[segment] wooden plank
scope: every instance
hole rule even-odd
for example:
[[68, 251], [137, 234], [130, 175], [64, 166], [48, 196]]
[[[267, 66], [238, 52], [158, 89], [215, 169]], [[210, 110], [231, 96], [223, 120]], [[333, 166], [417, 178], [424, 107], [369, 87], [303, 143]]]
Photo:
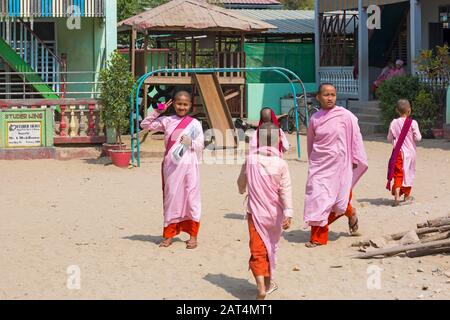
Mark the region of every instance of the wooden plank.
[[137, 30], [133, 28], [131, 31], [130, 36], [130, 60], [131, 70], [130, 70], [134, 78], [135, 74], [136, 56], [136, 49], [135, 49], [137, 34]]
[[237, 142], [234, 133], [234, 127], [230, 112], [227, 105], [221, 88], [217, 78], [214, 74], [195, 74], [194, 77], [204, 104], [205, 109], [211, 128], [221, 131], [223, 139], [217, 139], [215, 142], [217, 148], [237, 148]]
[[239, 95], [241, 93], [239, 92], [234, 92], [224, 97], [226, 101], [227, 101]]

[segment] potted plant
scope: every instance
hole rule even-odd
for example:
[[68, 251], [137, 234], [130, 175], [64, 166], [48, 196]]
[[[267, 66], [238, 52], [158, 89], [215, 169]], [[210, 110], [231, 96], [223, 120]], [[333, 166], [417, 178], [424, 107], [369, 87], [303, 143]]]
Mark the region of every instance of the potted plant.
[[109, 153], [114, 164], [120, 167], [128, 167], [131, 156], [131, 150], [127, 149], [125, 145], [122, 141], [122, 134], [128, 128], [129, 122], [128, 118], [129, 114], [129, 96], [135, 80], [129, 70], [129, 65], [126, 59], [120, 55], [117, 51], [114, 51], [106, 64], [106, 67], [100, 71], [100, 97], [102, 105], [101, 116], [107, 128], [113, 128], [115, 131], [115, 144], [110, 145], [106, 144], [104, 146], [106, 153]]
[[443, 46], [436, 46], [434, 52], [431, 50], [422, 50], [419, 57], [415, 62], [417, 65], [422, 82], [424, 83], [433, 94], [439, 107], [439, 111], [436, 117], [436, 122], [431, 130], [435, 138], [443, 138], [444, 134], [444, 116], [446, 105], [446, 97], [447, 89], [450, 84], [450, 65], [449, 48], [448, 44]]

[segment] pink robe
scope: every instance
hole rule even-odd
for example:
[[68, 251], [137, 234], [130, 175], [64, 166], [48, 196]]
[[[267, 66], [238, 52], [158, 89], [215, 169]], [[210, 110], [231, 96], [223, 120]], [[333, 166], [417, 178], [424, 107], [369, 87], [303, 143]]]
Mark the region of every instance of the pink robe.
[[247, 212], [251, 214], [256, 230], [264, 243], [268, 253], [271, 278], [276, 265], [276, 253], [278, 249], [278, 245], [282, 232], [282, 224], [285, 217], [292, 217], [293, 212], [292, 199], [292, 189], [288, 166], [286, 162], [281, 158], [278, 150], [274, 148], [259, 147], [260, 154], [253, 153], [248, 156], [246, 162], [243, 166], [238, 181], [240, 192], [244, 194], [246, 186], [248, 189], [248, 197]]
[[[173, 223], [178, 223], [187, 220], [200, 221], [201, 211], [200, 185], [199, 168], [198, 164], [204, 145], [204, 138], [201, 124], [198, 120], [194, 119], [182, 132], [176, 142], [166, 154], [163, 161], [162, 171], [164, 182], [164, 228]], [[172, 134], [182, 119], [176, 115], [159, 117], [159, 112], [153, 111], [147, 118], [142, 121], [141, 128], [153, 131], [163, 131], [165, 135], [165, 142], [166, 148]], [[173, 157], [173, 150], [180, 145], [181, 135], [188, 134], [191, 130], [195, 130], [197, 134], [191, 145], [184, 154], [182, 158], [178, 161]]]
[[[311, 117], [307, 138], [307, 142], [309, 162], [309, 166], [304, 209], [304, 218], [305, 226], [318, 226], [323, 227], [328, 224], [328, 218], [331, 212], [335, 212], [338, 216], [344, 214], [348, 205], [351, 190], [368, 168], [366, 155], [357, 119], [351, 112], [342, 107], [336, 106], [330, 110], [321, 109]], [[358, 166], [353, 169], [353, 163]]]
[[[410, 128], [407, 134], [404, 142], [402, 146], [401, 151], [403, 158], [403, 187], [411, 187], [415, 176], [416, 158], [416, 146], [415, 142], [419, 142], [422, 138], [417, 121], [413, 120]], [[390, 125], [389, 132], [387, 138], [389, 142], [393, 144], [394, 148], [400, 134], [406, 119], [402, 117], [393, 120]]]
[[[285, 134], [282, 129], [278, 129], [280, 130], [280, 136], [282, 144], [282, 149], [281, 156], [283, 156], [283, 153], [289, 150], [290, 146], [289, 142]], [[257, 132], [256, 130], [250, 141], [249, 146], [249, 153], [255, 153], [257, 150]]]

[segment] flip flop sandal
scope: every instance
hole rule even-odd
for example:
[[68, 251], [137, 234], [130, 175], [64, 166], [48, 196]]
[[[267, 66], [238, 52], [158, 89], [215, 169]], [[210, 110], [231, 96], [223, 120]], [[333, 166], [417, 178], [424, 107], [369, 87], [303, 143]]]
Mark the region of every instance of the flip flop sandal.
[[350, 235], [356, 235], [359, 228], [358, 221], [359, 223], [358, 217], [356, 217], [356, 222], [352, 225], [351, 225], [349, 220], [349, 231]]
[[323, 245], [318, 243], [312, 242], [307, 242], [306, 244], [305, 242], [305, 246], [308, 248], [314, 248], [320, 246], [321, 246]]
[[271, 282], [271, 286], [270, 286], [269, 290], [266, 291], [266, 294], [270, 294], [277, 290], [278, 288], [277, 284], [275, 282]]
[[168, 239], [163, 240], [160, 244], [159, 242], [159, 247], [168, 247], [172, 245], [173, 241], [174, 240]]
[[197, 241], [192, 242], [188, 241], [186, 241], [186, 249], [193, 249], [197, 248], [198, 244], [197, 245]]

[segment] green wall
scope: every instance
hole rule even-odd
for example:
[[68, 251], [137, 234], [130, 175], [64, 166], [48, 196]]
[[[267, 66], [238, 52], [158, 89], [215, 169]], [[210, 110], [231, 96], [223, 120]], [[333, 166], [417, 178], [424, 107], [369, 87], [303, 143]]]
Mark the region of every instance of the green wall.
[[[313, 43], [297, 43], [282, 42], [278, 43], [246, 43], [244, 49], [246, 56], [246, 67], [281, 67], [286, 68], [294, 72], [306, 83], [311, 83], [315, 82], [315, 49]], [[247, 73], [247, 83], [284, 83], [287, 81], [280, 76], [271, 72], [258, 73], [255, 72], [251, 73]]]
[[[247, 67], [284, 67], [296, 73], [302, 80], [305, 84], [306, 90], [311, 93], [316, 91], [315, 76], [315, 49], [313, 43], [291, 43], [283, 42], [281, 43], [246, 43], [245, 47]], [[260, 110], [264, 107], [271, 107], [276, 114], [280, 114], [281, 108], [280, 99], [292, 93], [291, 85], [282, 77], [272, 72], [256, 73], [255, 71], [247, 74], [247, 106], [248, 120], [253, 121], [258, 120]], [[296, 89], [301, 92], [300, 88], [297, 84]]]
[[[106, 18], [81, 18], [81, 29], [74, 29], [72, 30], [67, 27], [67, 18], [55, 18], [56, 29], [58, 48], [58, 54], [67, 53], [67, 61], [68, 71], [92, 71], [99, 72], [109, 56], [117, 47], [117, 28], [116, 5], [116, 0], [108, 0], [108, 5], [105, 10]], [[67, 81], [74, 82], [83, 82], [81, 81], [93, 82], [97, 80], [98, 75], [86, 73], [87, 74], [68, 75]], [[74, 84], [67, 87], [67, 91], [88, 92], [95, 91], [92, 84]], [[81, 98], [80, 94], [66, 97]], [[83, 97], [89, 97], [88, 94]]]
[[[283, 97], [292, 93], [291, 85], [288, 83], [268, 83], [264, 84], [252, 83], [246, 84], [247, 92], [247, 106], [248, 114], [247, 116], [248, 120], [253, 121], [259, 120], [259, 112], [264, 107], [271, 107], [277, 115], [280, 114], [281, 108], [280, 99]], [[306, 90], [308, 93], [312, 93], [316, 91], [316, 83], [305, 83]], [[296, 90], [301, 93], [301, 90], [297, 84]]]

